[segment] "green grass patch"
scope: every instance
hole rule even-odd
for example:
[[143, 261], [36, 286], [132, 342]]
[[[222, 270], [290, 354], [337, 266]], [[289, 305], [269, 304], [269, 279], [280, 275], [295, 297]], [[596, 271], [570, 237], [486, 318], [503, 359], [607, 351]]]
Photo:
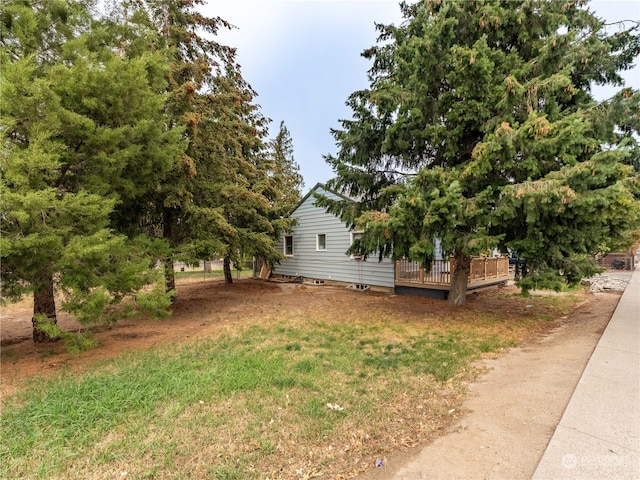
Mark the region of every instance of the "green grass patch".
[[288, 451], [299, 444], [310, 450], [350, 436], [355, 429], [365, 429], [372, 435], [384, 431], [393, 419], [382, 413], [384, 405], [396, 405], [396, 399], [410, 391], [418, 398], [426, 396], [460, 373], [482, 354], [514, 344], [511, 337], [470, 331], [411, 328], [383, 320], [344, 324], [307, 321], [303, 324], [281, 324], [276, 318], [265, 327], [252, 327], [238, 333], [181, 346], [128, 354], [77, 377], [63, 372], [55, 378], [33, 380], [16, 395], [3, 401], [1, 423], [0, 478], [86, 478], [90, 473], [105, 478], [115, 470], [128, 471], [128, 478], [262, 478], [270, 465], [276, 471], [287, 466]]

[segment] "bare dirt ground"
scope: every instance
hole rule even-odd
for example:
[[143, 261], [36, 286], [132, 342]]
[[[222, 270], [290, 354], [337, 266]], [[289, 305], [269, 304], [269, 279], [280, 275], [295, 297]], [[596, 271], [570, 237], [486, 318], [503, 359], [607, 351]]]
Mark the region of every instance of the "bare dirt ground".
[[[466, 401], [456, 409], [449, 426], [441, 431], [442, 435], [426, 445], [401, 447], [383, 459], [384, 466], [370, 469], [361, 479], [509, 479], [530, 478], [578, 381], [584, 366], [617, 305], [621, 293], [582, 294], [582, 303], [568, 315], [546, 322], [526, 337], [520, 347], [477, 364], [486, 372], [470, 383]], [[229, 287], [218, 281], [181, 283], [178, 287], [179, 300], [173, 307], [173, 316], [166, 320], [132, 319], [97, 329], [94, 334], [100, 346], [78, 355], [70, 355], [60, 343], [35, 345], [31, 340], [31, 303], [27, 301], [2, 307], [0, 338], [2, 347], [0, 385], [0, 397], [14, 392], [28, 378], [48, 375], [62, 368], [77, 372], [102, 360], [112, 358], [128, 350], [186, 342], [198, 337], [218, 335], [245, 322], [259, 320], [264, 313], [295, 308], [301, 312], [334, 309], [337, 316], [347, 319], [350, 309], [375, 309], [417, 319], [425, 315], [442, 315], [449, 322], [467, 318], [475, 312], [499, 312], [517, 321], [545, 313], [543, 304], [532, 305], [524, 299], [503, 294], [517, 291], [514, 287], [488, 289], [468, 296], [467, 306], [453, 308], [443, 301], [371, 292], [355, 292], [340, 288], [266, 282], [252, 279], [239, 281]], [[80, 325], [62, 313], [58, 321], [65, 330], [80, 329]]]

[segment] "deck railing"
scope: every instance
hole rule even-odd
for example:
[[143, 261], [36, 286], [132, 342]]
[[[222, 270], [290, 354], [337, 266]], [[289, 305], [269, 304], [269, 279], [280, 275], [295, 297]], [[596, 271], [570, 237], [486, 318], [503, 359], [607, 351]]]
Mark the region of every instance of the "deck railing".
[[[411, 284], [421, 285], [426, 287], [430, 286], [439, 287], [447, 287], [451, 285], [451, 274], [453, 263], [452, 259], [448, 260], [437, 260], [433, 261], [431, 269], [428, 273], [418, 262], [403, 259], [396, 262], [396, 283]], [[479, 284], [508, 279], [509, 275], [509, 265], [507, 257], [473, 257], [472, 259], [468, 283], [471, 286]]]

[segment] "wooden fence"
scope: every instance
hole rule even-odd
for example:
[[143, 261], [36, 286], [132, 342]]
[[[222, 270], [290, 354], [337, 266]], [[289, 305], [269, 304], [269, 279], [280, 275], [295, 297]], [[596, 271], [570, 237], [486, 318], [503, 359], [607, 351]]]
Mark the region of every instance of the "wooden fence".
[[[597, 258], [597, 262], [598, 266], [610, 269], [614, 268], [628, 270], [635, 270], [635, 255], [632, 253], [626, 252], [624, 253], [610, 253], [606, 255], [601, 256]], [[617, 262], [621, 262], [625, 263], [623, 267], [618, 266]]]

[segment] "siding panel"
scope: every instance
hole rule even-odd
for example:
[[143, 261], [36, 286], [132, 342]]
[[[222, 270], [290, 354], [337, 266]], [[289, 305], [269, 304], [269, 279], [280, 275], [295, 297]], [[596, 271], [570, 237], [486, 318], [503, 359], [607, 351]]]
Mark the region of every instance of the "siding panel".
[[[293, 212], [292, 217], [298, 219], [298, 225], [292, 229], [294, 255], [285, 259], [272, 270], [276, 275], [301, 276], [321, 280], [331, 280], [352, 283], [360, 283], [375, 286], [394, 287], [394, 263], [386, 258], [380, 262], [375, 258], [366, 261], [354, 259], [345, 254], [350, 245], [351, 237], [349, 229], [335, 216], [326, 212], [323, 208], [314, 206], [315, 198], [311, 195]], [[316, 251], [316, 234], [326, 234], [326, 251]], [[335, 195], [318, 187], [314, 190], [333, 199], [340, 199]], [[279, 240], [278, 248], [283, 252], [283, 239]]]

